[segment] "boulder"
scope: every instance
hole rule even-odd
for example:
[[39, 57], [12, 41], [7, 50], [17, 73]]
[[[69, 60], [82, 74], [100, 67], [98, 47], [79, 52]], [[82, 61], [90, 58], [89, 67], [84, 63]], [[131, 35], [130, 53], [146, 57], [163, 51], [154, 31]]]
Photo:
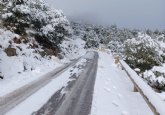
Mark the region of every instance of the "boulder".
[[21, 39], [20, 39], [16, 37], [13, 39], [14, 43], [19, 44], [21, 43]]
[[17, 54], [16, 53], [16, 49], [14, 48], [6, 48], [5, 51], [7, 55], [7, 56], [11, 57], [12, 56], [16, 56]]
[[51, 55], [49, 56], [55, 55], [55, 50], [50, 48], [45, 48], [44, 50], [46, 55]]

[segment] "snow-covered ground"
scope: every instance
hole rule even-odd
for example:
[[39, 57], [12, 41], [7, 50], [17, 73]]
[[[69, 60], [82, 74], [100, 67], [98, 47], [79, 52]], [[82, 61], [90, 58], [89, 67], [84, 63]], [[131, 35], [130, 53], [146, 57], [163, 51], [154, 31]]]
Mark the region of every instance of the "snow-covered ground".
[[50, 98], [55, 92], [59, 90], [63, 87], [67, 86], [68, 81], [72, 81], [71, 75], [75, 74], [79, 75], [83, 69], [78, 69], [79, 66], [82, 65], [86, 64], [86, 59], [81, 59], [77, 64], [66, 71], [58, 77], [52, 80], [49, 84], [45, 86], [41, 89], [32, 95], [24, 101], [7, 113], [5, 114], [8, 115], [30, 115], [34, 112], [40, 109]]
[[[34, 39], [35, 38], [28, 38], [29, 42], [27, 43], [19, 43], [15, 43], [13, 39], [16, 37], [19, 38], [21, 37], [16, 34], [12, 33], [11, 31], [0, 29], [0, 75], [4, 77], [4, 79], [0, 79], [0, 96], [2, 96], [28, 83], [37, 79], [41, 76], [48, 72], [49, 72], [56, 68], [60, 66], [65, 62], [69, 62], [67, 61], [62, 61], [57, 58], [58, 57], [52, 56], [51, 55], [51, 59], [49, 56], [42, 57], [39, 53], [39, 51], [43, 51], [41, 47]], [[16, 55], [14, 56], [9, 57], [5, 52], [5, 49], [10, 47], [16, 49]], [[38, 45], [38, 48], [32, 48], [29, 46], [33, 45], [34, 44]]]
[[112, 56], [113, 55], [102, 52], [99, 52], [99, 56], [98, 69], [96, 81], [95, 86], [93, 101], [92, 106], [91, 115], [151, 115], [153, 114], [146, 103], [143, 99], [138, 92], [133, 92], [133, 85], [127, 76], [126, 73], [119, 68], [114, 64], [114, 61]]
[[[85, 43], [83, 40], [79, 39], [69, 40], [63, 41], [63, 44], [61, 44], [61, 48], [64, 54], [64, 59], [61, 60], [54, 56], [49, 56], [51, 55], [45, 56], [41, 56], [41, 52], [45, 52], [36, 40], [32, 37], [26, 38], [24, 39], [20, 36], [8, 30], [2, 29], [0, 29], [0, 76], [4, 77], [4, 80], [0, 79], [0, 88], [1, 88], [0, 92], [0, 96], [6, 95], [7, 94], [37, 79], [43, 75], [49, 72], [54, 70], [56, 68], [63, 65], [64, 63], [68, 63], [70, 59], [75, 59], [85, 54], [86, 52], [84, 48]], [[9, 48], [13, 48], [16, 52], [13, 56], [7, 56], [7, 53], [4, 51]]]

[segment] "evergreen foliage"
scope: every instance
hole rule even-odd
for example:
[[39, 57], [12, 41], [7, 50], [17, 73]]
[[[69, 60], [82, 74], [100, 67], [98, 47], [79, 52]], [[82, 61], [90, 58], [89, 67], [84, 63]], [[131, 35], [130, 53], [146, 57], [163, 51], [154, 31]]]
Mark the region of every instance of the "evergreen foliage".
[[125, 60], [131, 67], [135, 69], [136, 68], [138, 68], [143, 72], [150, 69], [154, 66], [162, 65], [161, 64], [161, 59], [159, 51], [160, 51], [160, 47], [158, 43], [155, 40], [151, 39], [151, 37], [146, 34], [140, 34], [137, 38], [129, 39], [125, 42], [125, 47], [124, 45], [125, 51], [124, 49], [125, 56]]
[[6, 3], [6, 6], [3, 10], [4, 12], [2, 16], [3, 18], [3, 25], [12, 31], [20, 35], [26, 35], [27, 33], [26, 29], [34, 31], [37, 37], [38, 40], [39, 36], [41, 40], [38, 41], [46, 41], [51, 45], [54, 47], [59, 47], [59, 44], [64, 40], [65, 36], [69, 36], [71, 34], [70, 29], [70, 25], [68, 21], [64, 15], [62, 11], [52, 9], [46, 5], [44, 1], [40, 0], [11, 0]]

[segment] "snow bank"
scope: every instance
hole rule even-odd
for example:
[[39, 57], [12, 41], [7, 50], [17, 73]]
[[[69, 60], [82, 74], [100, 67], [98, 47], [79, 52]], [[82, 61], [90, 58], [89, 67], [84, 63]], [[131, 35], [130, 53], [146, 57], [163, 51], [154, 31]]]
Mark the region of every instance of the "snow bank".
[[151, 87], [144, 82], [137, 74], [137, 73], [128, 66], [124, 61], [120, 61], [120, 62], [125, 69], [134, 81], [142, 91], [146, 97], [147, 97], [150, 103], [154, 106], [156, 110], [160, 115], [164, 115], [165, 111], [164, 106], [165, 108], [165, 104], [157, 94], [153, 91]]
[[[58, 67], [62, 64], [60, 60], [53, 56], [47, 56], [43, 57], [38, 53], [41, 51], [43, 51], [41, 47], [34, 39], [35, 38], [26, 38], [29, 40], [28, 43], [21, 43], [19, 44], [14, 42], [14, 40], [12, 40], [16, 37], [19, 38], [21, 37], [16, 34], [15, 34], [10, 31], [8, 31], [1, 29], [0, 30], [0, 74], [5, 78], [2, 80], [0, 79], [1, 90], [0, 91], [0, 96], [1, 96], [18, 88], [25, 84], [26, 84], [36, 79], [46, 73]], [[5, 52], [5, 49], [10, 47], [16, 49], [16, 55], [9, 58]], [[38, 45], [38, 48], [32, 48], [31, 45], [32, 45], [34, 44]]]
[[125, 71], [122, 70], [115, 65], [114, 60], [112, 54], [111, 54], [104, 52], [99, 52], [98, 68], [96, 80], [94, 90], [92, 106], [91, 113], [90, 115], [153, 115], [151, 111], [139, 93], [132, 92], [132, 87], [133, 87], [132, 83], [125, 72]]

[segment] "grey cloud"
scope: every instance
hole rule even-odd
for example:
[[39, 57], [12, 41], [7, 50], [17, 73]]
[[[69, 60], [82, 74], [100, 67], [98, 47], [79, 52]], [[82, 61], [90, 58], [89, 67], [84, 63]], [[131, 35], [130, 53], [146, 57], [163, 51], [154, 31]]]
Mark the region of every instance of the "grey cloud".
[[58, 9], [62, 9], [67, 16], [71, 17], [76, 19], [76, 18], [84, 20], [88, 22], [105, 25], [116, 24], [121, 27], [137, 28], [144, 29], [149, 28], [154, 29], [158, 28], [159, 29], [165, 29], [165, 0], [47, 0], [49, 4], [53, 7]]

